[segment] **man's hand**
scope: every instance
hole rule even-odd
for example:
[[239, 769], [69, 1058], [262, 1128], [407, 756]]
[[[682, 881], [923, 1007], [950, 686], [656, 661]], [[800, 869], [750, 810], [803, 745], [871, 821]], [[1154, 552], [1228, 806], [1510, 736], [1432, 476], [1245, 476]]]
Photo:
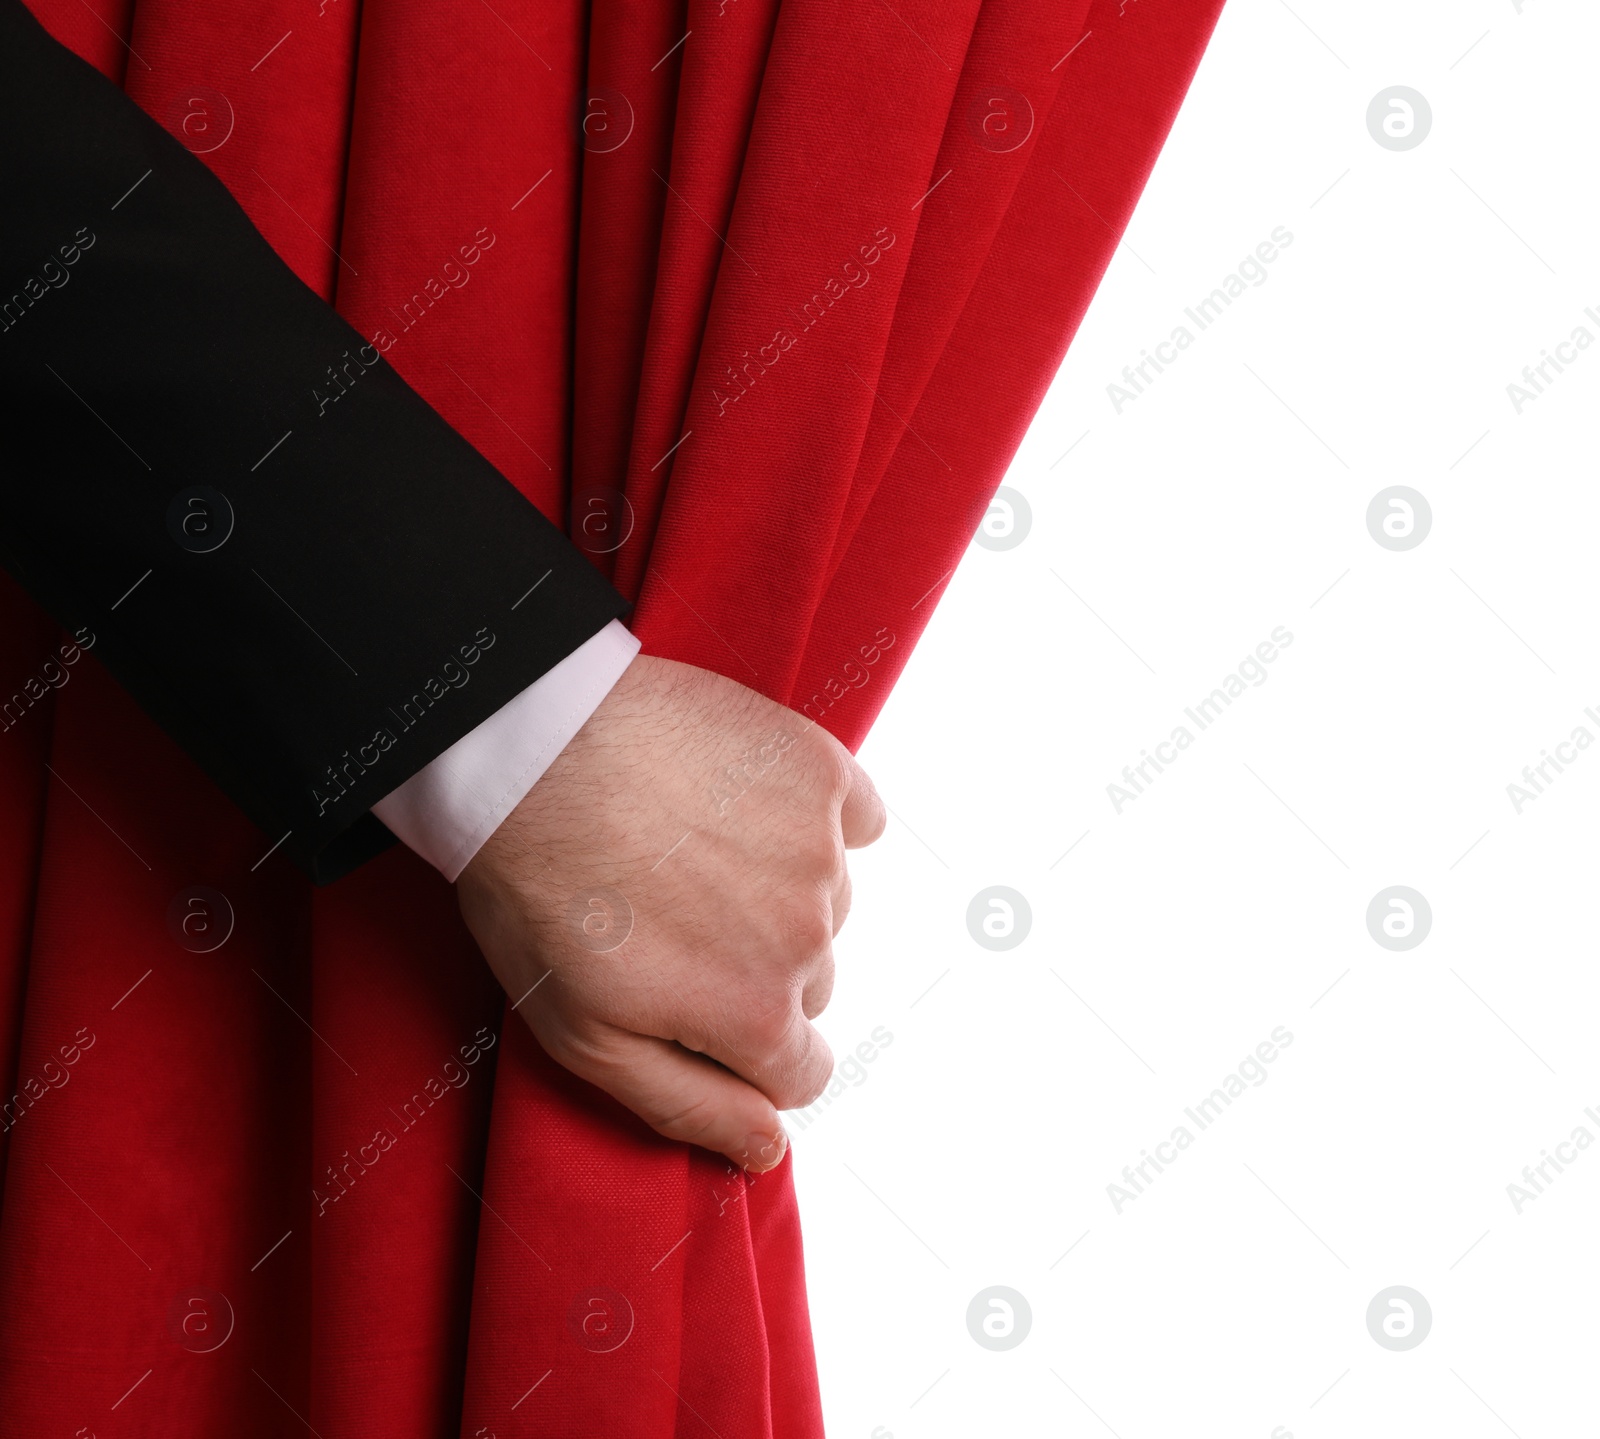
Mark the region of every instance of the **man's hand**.
[[516, 1009], [552, 1058], [616, 1097], [664, 1136], [710, 1148], [755, 1171], [780, 1163], [788, 1143], [775, 1110], [807, 1105], [821, 1093], [832, 1071], [832, 1053], [810, 1021], [826, 1006], [835, 976], [831, 945], [850, 907], [844, 849], [872, 843], [885, 827], [885, 808], [866, 775], [846, 749], [814, 723], [715, 672], [641, 655], [527, 797], [480, 850], [457, 881], [461, 913]]

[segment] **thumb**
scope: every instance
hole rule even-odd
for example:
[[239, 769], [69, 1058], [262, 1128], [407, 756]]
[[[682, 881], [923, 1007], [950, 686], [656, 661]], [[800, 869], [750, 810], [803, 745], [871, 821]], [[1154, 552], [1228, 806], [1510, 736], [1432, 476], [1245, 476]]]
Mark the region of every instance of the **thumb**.
[[866, 772], [852, 755], [848, 757], [848, 766], [851, 783], [841, 806], [840, 819], [843, 841], [846, 848], [858, 848], [874, 843], [886, 828], [887, 815], [884, 803]]
[[719, 1152], [736, 1164], [758, 1174], [776, 1167], [786, 1154], [788, 1138], [771, 1103], [761, 1092], [714, 1061], [667, 1040], [615, 1029], [607, 1043], [569, 1054], [559, 1043], [551, 1053], [577, 1075], [605, 1090], [664, 1137]]

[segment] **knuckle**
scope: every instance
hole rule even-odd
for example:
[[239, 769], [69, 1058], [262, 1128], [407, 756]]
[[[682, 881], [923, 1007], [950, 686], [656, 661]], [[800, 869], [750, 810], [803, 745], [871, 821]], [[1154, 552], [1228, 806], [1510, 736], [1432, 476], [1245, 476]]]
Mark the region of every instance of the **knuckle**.
[[556, 1061], [575, 1073], [598, 1082], [618, 1072], [625, 1064], [617, 1037], [599, 1027], [579, 1022], [552, 1024], [537, 1035], [544, 1048]]
[[784, 1035], [781, 1044], [773, 1050], [763, 1069], [760, 1086], [777, 1108], [800, 1108], [815, 1101], [829, 1081], [833, 1068], [831, 1050], [797, 1005], [788, 1011]]
[[827, 1044], [818, 1038], [794, 1074], [788, 1078], [784, 1086], [786, 1093], [782, 1108], [803, 1108], [815, 1102], [828, 1086], [833, 1070], [833, 1055]]
[[835, 980], [835, 965], [831, 955], [820, 964], [806, 984], [803, 994], [803, 1013], [808, 1020], [814, 1019], [824, 1011], [830, 1002]]
[[772, 914], [777, 952], [790, 969], [807, 961], [830, 942], [832, 933], [829, 911], [819, 894], [809, 892], [782, 897], [774, 902]]
[[747, 1037], [756, 1047], [761, 1055], [768, 1056], [781, 1051], [793, 1027], [793, 1016], [790, 998], [787, 993], [779, 1005], [751, 1017], [745, 1027]]
[[830, 812], [829, 821], [808, 839], [809, 858], [822, 883], [830, 887], [836, 884], [845, 867], [846, 857], [837, 821]]
[[806, 732], [799, 747], [804, 758], [808, 773], [816, 787], [831, 796], [836, 797], [849, 787], [851, 780], [849, 754], [828, 732], [815, 727]]

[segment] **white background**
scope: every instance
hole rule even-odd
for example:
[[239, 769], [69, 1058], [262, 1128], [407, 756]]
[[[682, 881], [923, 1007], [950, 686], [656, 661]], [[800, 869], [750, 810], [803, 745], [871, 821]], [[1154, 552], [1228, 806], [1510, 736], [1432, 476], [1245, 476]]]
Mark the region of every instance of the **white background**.
[[[841, 1058], [882, 1025], [894, 1038], [794, 1140], [825, 1408], [833, 1439], [981, 1435], [1470, 1436], [1594, 1434], [1600, 1145], [1584, 1152], [1518, 1214], [1506, 1188], [1600, 1106], [1594, 877], [1600, 746], [1584, 753], [1517, 814], [1506, 788], [1600, 706], [1594, 634], [1596, 346], [1517, 414], [1505, 388], [1597, 308], [1594, 99], [1600, 18], [1575, 0], [1412, 5], [1232, 0], [1117, 258], [1006, 482], [1032, 506], [1032, 529], [1015, 549], [971, 548], [862, 757], [896, 816], [880, 844], [853, 857], [855, 908], [837, 946], [841, 979], [822, 1026]], [[1268, 272], [1120, 415], [1105, 389], [1280, 225], [1295, 237]], [[1241, 1097], [1119, 1215], [1106, 1190], [1279, 1025], [1294, 1041]], [[1106, 794], [1111, 784], [1280, 625], [1294, 643], [1120, 815]], [[1422, 491], [1434, 518], [1421, 546], [1393, 553], [1367, 533], [1368, 501], [1395, 483]], [[1368, 101], [1397, 83], [1428, 98], [1433, 128], [1417, 148], [1394, 153], [1368, 135]], [[1395, 953], [1368, 935], [1368, 901], [1394, 884], [1426, 895], [1433, 926], [1420, 946]], [[967, 903], [992, 884], [1024, 894], [1033, 924], [1018, 948], [994, 953], [968, 935]], [[1392, 1353], [1367, 1333], [1368, 1301], [1393, 1284], [1420, 1290], [1433, 1314], [1423, 1343]], [[968, 1334], [967, 1304], [993, 1284], [1025, 1295], [1033, 1319], [1020, 1346], [993, 1353]]]

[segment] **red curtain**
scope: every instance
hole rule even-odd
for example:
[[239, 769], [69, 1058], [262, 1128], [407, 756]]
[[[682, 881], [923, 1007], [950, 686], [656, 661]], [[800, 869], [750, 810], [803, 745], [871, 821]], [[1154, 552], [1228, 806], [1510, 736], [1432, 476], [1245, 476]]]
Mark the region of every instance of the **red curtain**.
[[[42, 20], [203, 156], [283, 257], [638, 602], [633, 624], [647, 651], [715, 669], [807, 713], [855, 748], [887, 696], [1048, 385], [1121, 234], [1214, 24], [1221, 0], [875, 0], [853, 5], [737, 0], [682, 4], [270, 0], [199, 7], [163, 0], [30, 0]], [[0, 1079], [5, 1081], [0, 1259], [0, 1408], [6, 1433], [349, 1436], [722, 1434], [727, 1439], [813, 1439], [822, 1432], [790, 1165], [751, 1183], [714, 1156], [658, 1140], [617, 1106], [552, 1065], [514, 1020], [458, 919], [449, 886], [400, 849], [315, 892], [220, 795], [91, 662], [0, 739]], [[0, 581], [0, 675], [8, 691], [37, 672], [61, 637], [6, 581]], [[194, 889], [230, 932], [183, 927]]]

